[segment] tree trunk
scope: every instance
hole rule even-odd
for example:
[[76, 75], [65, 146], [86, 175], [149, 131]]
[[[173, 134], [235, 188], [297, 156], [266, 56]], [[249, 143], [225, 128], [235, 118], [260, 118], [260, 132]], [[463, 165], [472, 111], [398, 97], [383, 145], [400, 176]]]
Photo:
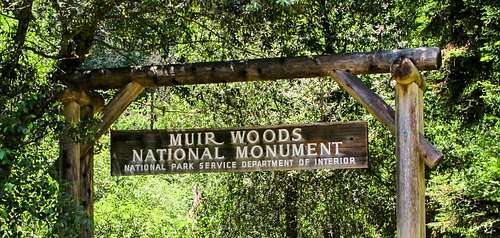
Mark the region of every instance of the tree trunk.
[[297, 188], [297, 180], [294, 176], [287, 180], [289, 181], [285, 195], [285, 206], [286, 234], [287, 238], [298, 238], [298, 223], [297, 218], [298, 212], [297, 201], [298, 197]]

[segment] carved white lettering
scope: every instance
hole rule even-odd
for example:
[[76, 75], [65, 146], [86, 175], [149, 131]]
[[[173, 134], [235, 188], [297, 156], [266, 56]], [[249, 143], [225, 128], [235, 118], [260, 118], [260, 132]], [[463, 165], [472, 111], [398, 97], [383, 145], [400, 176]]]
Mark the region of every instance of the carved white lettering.
[[248, 158], [248, 146], [237, 146], [236, 149], [236, 159], [247, 158]]
[[143, 161], [143, 157], [142, 159], [143, 154], [143, 150], [141, 148], [140, 153], [140, 154], [136, 151], [138, 150], [133, 150], [133, 163], [142, 163]]
[[299, 157], [304, 155], [304, 148], [303, 144], [292, 144], [292, 156], [295, 157]]
[[335, 153], [336, 155], [340, 154], [339, 151], [339, 145], [343, 144], [341, 143], [343, 142], [330, 142], [331, 144], [335, 144], [336, 152]]
[[156, 149], [157, 154], [158, 152], [159, 158], [159, 162], [162, 163], [164, 162], [164, 155], [167, 151], [167, 149]]
[[154, 158], [154, 153], [152, 149], [148, 149], [148, 152], [146, 156], [145, 161], [147, 163], [155, 163], [156, 161], [155, 156]]
[[285, 142], [290, 141], [290, 135], [287, 129], [279, 129], [278, 132], [278, 142]]
[[277, 145], [266, 145], [266, 157], [269, 158], [275, 158], [277, 155]]
[[221, 153], [220, 152], [218, 147], [215, 147], [214, 149], [215, 159], [219, 160], [223, 160], [224, 158], [224, 156], [219, 154]]
[[231, 143], [234, 144], [244, 144], [244, 136], [245, 138], [246, 131], [232, 131], [230, 132], [231, 136]]
[[182, 141], [182, 134], [170, 134], [170, 146], [182, 146], [181, 139]]
[[[290, 154], [290, 144], [280, 144], [279, 147], [279, 155], [282, 157], [288, 157]], [[286, 149], [284, 148], [286, 145]], [[286, 150], [286, 154], [285, 152]]]
[[264, 149], [260, 146], [256, 145], [257, 146], [253, 146], [250, 150], [250, 156], [253, 158], [258, 159], [262, 157], [264, 153], [263, 150]]
[[185, 160], [186, 156], [186, 152], [181, 148], [179, 148], [174, 151], [174, 158], [177, 160]]
[[331, 155], [331, 143], [320, 143], [320, 155]]
[[264, 131], [263, 136], [263, 141], [267, 143], [271, 143], [275, 141], [276, 140], [276, 136], [275, 132], [271, 129], [268, 129]]
[[206, 144], [208, 144], [221, 145], [225, 143], [223, 142], [216, 142], [215, 140], [215, 136], [214, 132], [207, 132], [206, 134], [205, 132]]
[[211, 160], [213, 159], [212, 155], [210, 151], [210, 148], [206, 147], [205, 149], [204, 147], [204, 151], [201, 157], [202, 160], [206, 160], [207, 159]]
[[194, 133], [184, 133], [184, 144], [190, 146], [190, 145], [194, 145]]
[[310, 156], [316, 156], [317, 154], [316, 148], [316, 144], [314, 143], [310, 143], [308, 144], [307, 145], [307, 155]]
[[188, 151], [188, 160], [198, 160], [199, 158], [199, 148], [189, 148]]
[[292, 141], [296, 142], [298, 141], [302, 141], [302, 139], [301, 128], [294, 128], [292, 131]]
[[259, 134], [256, 130], [252, 130], [247, 133], [247, 140], [250, 144], [254, 144], [259, 142], [260, 138], [259, 139]]

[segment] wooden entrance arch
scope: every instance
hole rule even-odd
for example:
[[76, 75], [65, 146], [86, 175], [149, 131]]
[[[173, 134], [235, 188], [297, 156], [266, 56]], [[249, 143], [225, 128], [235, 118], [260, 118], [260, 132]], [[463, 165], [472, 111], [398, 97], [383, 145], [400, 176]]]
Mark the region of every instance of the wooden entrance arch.
[[[239, 82], [320, 77], [329, 76], [335, 81], [396, 136], [398, 164], [397, 169], [398, 176], [397, 223], [399, 237], [425, 237], [425, 211], [424, 196], [425, 192], [424, 163], [431, 169], [444, 157], [423, 135], [423, 96], [424, 81], [419, 71], [434, 70], [439, 68], [441, 63], [441, 53], [439, 48], [415, 48], [380, 52], [281, 58], [258, 59], [243, 61], [213, 62], [185, 64], [160, 65], [141, 67], [102, 69], [74, 72], [65, 76], [68, 87], [63, 96], [65, 118], [69, 124], [78, 123], [81, 119], [101, 110], [102, 116], [94, 142], [104, 134], [133, 100], [147, 87]], [[71, 194], [75, 202], [73, 210], [82, 205], [89, 220], [93, 221], [93, 153], [92, 144], [79, 144], [67, 135], [61, 138], [61, 159], [60, 168], [62, 183], [67, 184], [66, 191]], [[355, 75], [390, 72], [396, 83], [396, 112], [381, 97], [364, 85]], [[93, 90], [102, 89], [117, 89], [121, 89], [108, 104], [104, 106], [104, 100]], [[80, 230], [80, 237], [93, 237], [92, 221], [90, 225], [82, 226]]]

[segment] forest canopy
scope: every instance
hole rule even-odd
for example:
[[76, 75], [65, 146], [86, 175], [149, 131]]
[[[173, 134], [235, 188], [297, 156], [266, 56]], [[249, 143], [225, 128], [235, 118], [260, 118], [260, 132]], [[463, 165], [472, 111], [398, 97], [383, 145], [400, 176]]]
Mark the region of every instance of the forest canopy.
[[[115, 1], [2, 0], [0, 17], [0, 237], [59, 237], [62, 231], [70, 232], [75, 225], [89, 224], [80, 211], [61, 213], [61, 207], [70, 202], [60, 184], [58, 166], [59, 140], [64, 133], [83, 143], [94, 140], [100, 114], [69, 128], [65, 123], [60, 99], [65, 88], [76, 87], [65, 76], [77, 70], [264, 58], [366, 52], [422, 47], [440, 47], [444, 65], [438, 70], [422, 73], [427, 85], [424, 94], [425, 136], [444, 153], [444, 160], [434, 169], [426, 171], [426, 228], [428, 237], [498, 237], [500, 233], [500, 30], [500, 4], [496, 0], [343, 1], [321, 0], [281, 0]], [[148, 88], [134, 101], [111, 129], [215, 128], [363, 120], [369, 124], [369, 169], [332, 170], [111, 177], [108, 133], [95, 145], [94, 178], [95, 184], [94, 223], [95, 237], [394, 237], [396, 230], [396, 174], [395, 137], [327, 76], [313, 79]], [[394, 105], [394, 85], [388, 74], [361, 76], [363, 82], [388, 102]], [[117, 90], [96, 91], [109, 102]]]

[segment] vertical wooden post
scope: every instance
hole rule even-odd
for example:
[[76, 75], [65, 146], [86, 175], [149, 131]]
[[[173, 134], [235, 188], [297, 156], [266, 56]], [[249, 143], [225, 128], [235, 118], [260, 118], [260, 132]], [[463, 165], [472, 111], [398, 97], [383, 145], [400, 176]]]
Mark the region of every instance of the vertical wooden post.
[[[84, 221], [82, 224], [80, 232], [80, 237], [87, 238], [93, 237], [93, 197], [94, 193], [93, 184], [93, 145], [89, 142], [85, 144], [82, 144], [80, 149], [81, 153], [81, 169], [80, 173], [81, 179], [81, 191], [80, 195], [85, 217]], [[91, 119], [95, 113], [102, 110], [104, 106], [104, 99], [99, 95], [95, 93], [82, 93], [80, 100], [81, 120]], [[84, 153], [85, 147], [89, 147], [88, 153]]]
[[424, 82], [417, 69], [410, 59], [405, 58], [395, 61], [391, 69], [393, 78], [397, 81], [396, 90], [396, 133], [397, 147], [396, 151], [398, 159], [397, 170], [397, 236], [401, 238], [420, 238], [425, 237], [425, 196], [424, 161], [419, 158], [419, 139], [423, 126], [423, 92]]
[[[62, 101], [64, 106], [64, 113], [68, 128], [68, 129], [62, 137], [61, 140], [61, 150], [60, 167], [61, 183], [65, 192], [71, 196], [73, 205], [64, 206], [62, 213], [63, 218], [71, 214], [75, 214], [80, 207], [80, 189], [81, 185], [80, 176], [80, 144], [73, 139], [69, 133], [69, 128], [73, 126], [80, 121], [80, 105], [78, 99], [78, 92], [68, 88], [64, 93]], [[65, 228], [61, 231], [63, 236], [70, 231]], [[78, 223], [73, 225], [78, 226]]]
[[[85, 238], [89, 238], [93, 237], [93, 154], [93, 149], [92, 145], [87, 144], [83, 144], [81, 148], [82, 150], [86, 146], [90, 146], [90, 150], [87, 154], [82, 154], [81, 163], [81, 198], [85, 216], [85, 220], [81, 228], [80, 237]], [[81, 116], [82, 120], [90, 118], [93, 116], [93, 107], [90, 105], [86, 105], [81, 107]]]
[[[134, 99], [144, 90], [143, 86], [135, 82], [131, 82], [118, 93], [108, 105], [104, 108], [104, 99], [100, 96], [94, 94], [90, 95], [83, 93], [79, 95], [82, 107], [82, 118], [91, 117], [96, 112], [103, 111], [103, 117], [102, 121], [98, 126], [98, 130], [95, 136], [96, 142], [121, 114]], [[93, 147], [92, 142], [88, 144], [83, 144], [80, 149], [81, 163], [81, 176], [81, 189], [80, 196], [84, 210], [86, 221], [80, 229], [80, 237], [90, 238], [93, 237], [93, 193]]]

